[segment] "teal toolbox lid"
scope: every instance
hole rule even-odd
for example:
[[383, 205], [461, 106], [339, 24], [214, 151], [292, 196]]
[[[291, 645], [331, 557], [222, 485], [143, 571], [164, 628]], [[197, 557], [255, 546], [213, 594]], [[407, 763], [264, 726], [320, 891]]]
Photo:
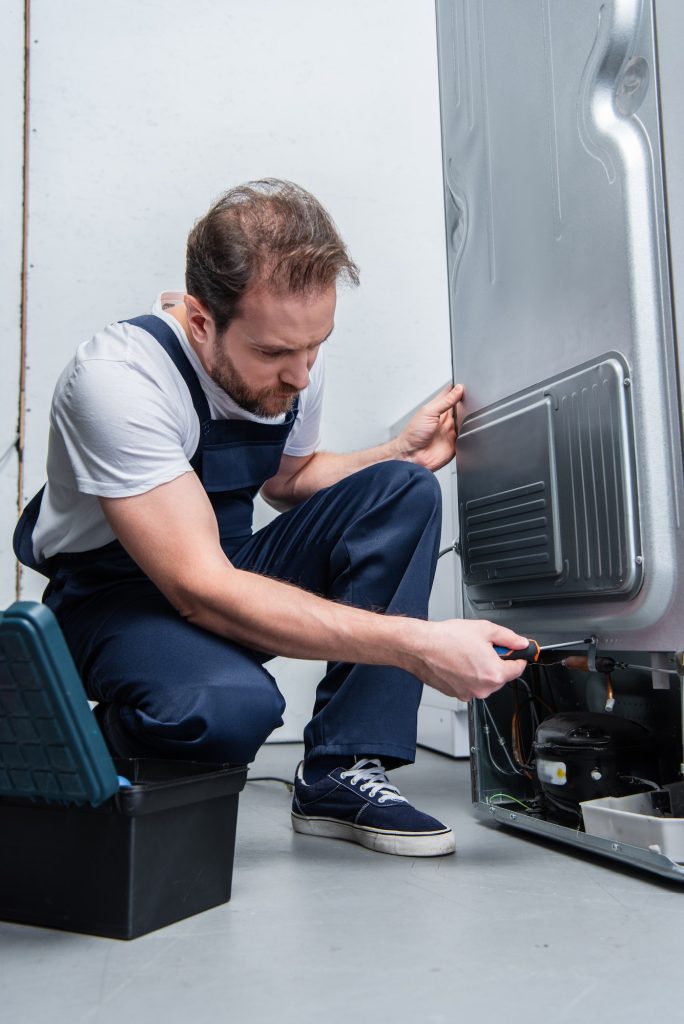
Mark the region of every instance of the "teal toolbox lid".
[[98, 805], [118, 791], [119, 783], [116, 770], [94, 716], [89, 707], [84, 689], [58, 623], [49, 608], [36, 602], [16, 602], [0, 615], [0, 797], [33, 798], [59, 803]]

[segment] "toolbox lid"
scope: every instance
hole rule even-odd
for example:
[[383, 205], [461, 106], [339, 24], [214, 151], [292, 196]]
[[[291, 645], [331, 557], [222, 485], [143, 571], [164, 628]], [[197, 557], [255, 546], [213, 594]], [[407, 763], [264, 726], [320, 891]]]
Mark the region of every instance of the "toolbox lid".
[[0, 615], [0, 797], [34, 798], [59, 803], [99, 805], [119, 789], [117, 771], [87, 701], [84, 689], [58, 623], [49, 608], [36, 602], [15, 602]]

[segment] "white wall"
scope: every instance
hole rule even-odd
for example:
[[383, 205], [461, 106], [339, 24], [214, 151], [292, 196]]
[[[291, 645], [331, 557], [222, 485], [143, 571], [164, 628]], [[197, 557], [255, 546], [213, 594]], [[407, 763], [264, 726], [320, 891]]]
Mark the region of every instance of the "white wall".
[[23, 90], [24, 60], [23, 0], [4, 0], [0, 46], [0, 123], [2, 127], [2, 157], [0, 161], [0, 279], [0, 351], [2, 358], [0, 374], [0, 610], [12, 601], [15, 595], [15, 563], [11, 548], [11, 536], [17, 516], [18, 454], [15, 445], [17, 436], [20, 351], [21, 344], [20, 329], [22, 231], [23, 113], [24, 109]]
[[225, 187], [248, 178], [269, 175], [289, 177], [310, 188], [329, 207], [363, 272], [363, 288], [342, 298], [336, 333], [328, 344], [329, 390], [325, 424], [325, 444], [341, 448], [369, 443], [450, 373], [443, 228], [434, 11], [429, 0], [233, 0], [228, 4], [200, 0], [33, 0], [30, 206], [28, 492], [42, 483], [47, 411], [53, 381], [78, 342], [108, 320], [145, 311], [157, 289], [182, 281], [184, 242], [190, 224]]
[[[29, 225], [28, 405], [25, 500], [43, 483], [48, 410], [53, 383], [78, 343], [108, 321], [145, 312], [158, 290], [182, 284], [185, 236], [193, 222], [222, 190], [240, 181], [263, 176], [289, 177], [313, 191], [331, 211], [362, 271], [362, 288], [342, 295], [335, 334], [326, 345], [328, 372], [323, 446], [343, 451], [381, 441], [390, 425], [451, 375], [444, 244], [434, 8], [430, 0], [235, 0], [32, 0]], [[43, 580], [25, 571], [22, 596], [38, 598]], [[15, 191], [3, 182], [3, 195], [16, 207]], [[21, 58], [19, 40], [11, 43], [14, 64]], [[1, 571], [9, 584], [9, 563]]]

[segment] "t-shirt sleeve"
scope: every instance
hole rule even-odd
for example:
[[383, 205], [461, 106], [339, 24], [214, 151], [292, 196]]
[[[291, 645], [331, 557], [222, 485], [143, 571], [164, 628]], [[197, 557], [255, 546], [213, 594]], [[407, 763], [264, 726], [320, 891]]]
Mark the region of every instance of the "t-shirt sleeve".
[[109, 360], [90, 360], [76, 365], [55, 397], [51, 413], [54, 428], [60, 432], [80, 492], [103, 497], [125, 497], [145, 492], [192, 470], [183, 444], [190, 426], [181, 401], [163, 389], [157, 381], [129, 363]]
[[299, 457], [307, 456], [316, 451], [320, 444], [321, 425], [324, 391], [324, 360], [322, 350], [312, 368], [309, 385], [300, 398], [300, 404], [297, 418], [284, 448], [284, 454]]

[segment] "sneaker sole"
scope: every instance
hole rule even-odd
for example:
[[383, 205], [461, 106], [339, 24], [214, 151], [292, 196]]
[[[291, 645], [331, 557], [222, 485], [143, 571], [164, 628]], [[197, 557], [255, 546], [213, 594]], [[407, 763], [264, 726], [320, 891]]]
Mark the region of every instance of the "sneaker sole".
[[455, 838], [452, 830], [448, 829], [420, 834], [375, 829], [340, 821], [332, 818], [303, 816], [292, 812], [291, 817], [294, 831], [301, 834], [337, 839], [356, 843], [376, 852], [409, 857], [431, 857], [448, 855], [455, 852]]

